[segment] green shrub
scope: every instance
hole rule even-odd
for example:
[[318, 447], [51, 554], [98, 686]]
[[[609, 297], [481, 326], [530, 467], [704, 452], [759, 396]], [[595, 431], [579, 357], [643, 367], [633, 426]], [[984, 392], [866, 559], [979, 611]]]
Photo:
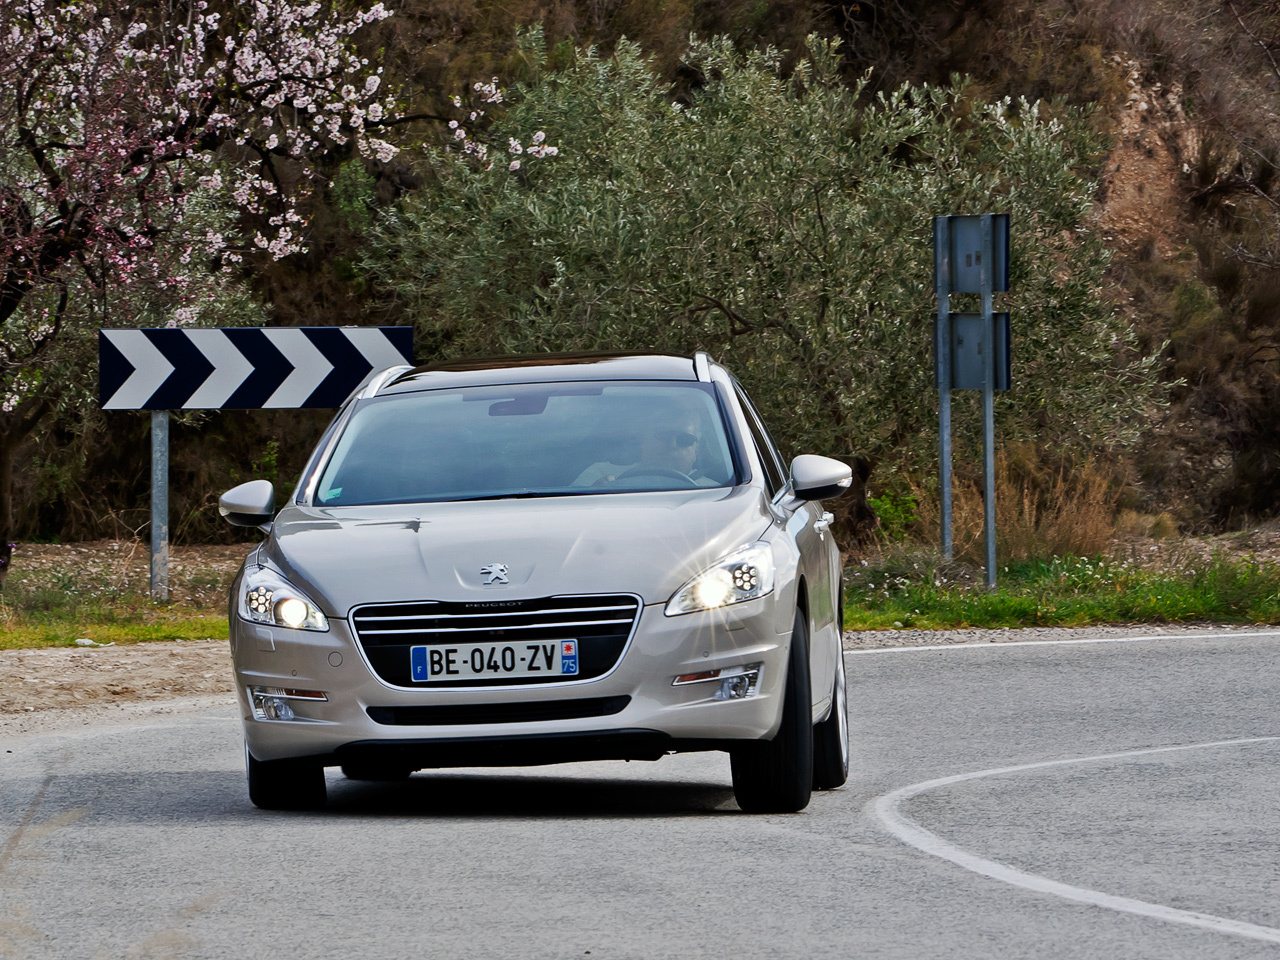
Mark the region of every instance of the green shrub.
[[881, 536], [892, 542], [900, 542], [906, 539], [910, 528], [919, 519], [917, 498], [911, 493], [901, 493], [891, 489], [886, 491], [879, 497], [870, 497], [866, 500], [879, 521]]
[[[1155, 379], [1150, 361], [1132, 359], [1130, 331], [1099, 294], [1109, 255], [1085, 224], [1095, 188], [1081, 173], [1101, 147], [1083, 113], [1021, 101], [982, 102], [965, 85], [906, 87], [872, 96], [865, 83], [844, 83], [837, 44], [811, 37], [808, 57], [783, 76], [777, 52], [739, 53], [723, 38], [692, 44], [685, 67], [697, 81], [687, 96], [662, 85], [636, 47], [622, 42], [610, 58], [587, 49], [552, 72], [536, 31], [524, 43], [531, 81], [512, 90], [506, 114], [485, 133], [460, 105], [459, 128], [489, 151], [483, 159], [458, 149], [456, 140], [429, 152], [424, 187], [373, 228], [367, 269], [415, 323], [424, 358], [553, 350], [708, 350], [731, 365], [757, 399], [786, 448], [840, 455], [868, 477], [877, 463], [904, 453], [931, 459], [936, 451], [936, 400], [930, 356], [933, 273], [931, 216], [1008, 210], [1012, 217], [1011, 290], [1002, 303], [1018, 316], [1019, 388], [999, 400], [1001, 439], [1028, 437], [1059, 447], [1128, 438], [1137, 430]], [[974, 432], [979, 422], [962, 400], [957, 402], [956, 430]], [[535, 131], [559, 154], [529, 158]], [[957, 295], [952, 309], [975, 308]]]

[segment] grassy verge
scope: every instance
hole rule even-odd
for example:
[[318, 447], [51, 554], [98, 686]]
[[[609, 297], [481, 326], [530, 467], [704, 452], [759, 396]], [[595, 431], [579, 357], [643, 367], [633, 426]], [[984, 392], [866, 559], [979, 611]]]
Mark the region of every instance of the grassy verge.
[[0, 649], [72, 646], [82, 637], [100, 644], [182, 639], [225, 639], [228, 635], [225, 597], [235, 567], [194, 566], [171, 574], [172, 602], [154, 602], [149, 595], [144, 556], [141, 574], [114, 559], [82, 551], [55, 556], [42, 555], [16, 567], [0, 589]]
[[100, 644], [182, 639], [227, 639], [228, 629], [225, 612], [212, 608], [181, 603], [163, 604], [138, 595], [100, 596], [88, 603], [66, 598], [54, 603], [30, 603], [31, 596], [14, 596], [17, 591], [8, 588], [0, 597], [0, 649], [9, 649], [56, 646], [75, 646], [78, 638], [90, 639]]
[[[1155, 564], [1119, 559], [1067, 557], [1007, 563], [998, 573], [998, 590], [986, 591], [981, 570], [961, 563], [940, 564], [928, 551], [900, 549], [846, 571], [846, 623], [850, 629], [1070, 626], [1097, 624], [1203, 622], [1280, 624], [1280, 565], [1247, 557], [1220, 555], [1205, 558], [1167, 559]], [[0, 649], [74, 645], [78, 638], [118, 644], [155, 640], [227, 638], [224, 598], [238, 562], [196, 566], [172, 579], [175, 600], [159, 604], [148, 598], [144, 576], [122, 576], [119, 566], [74, 555], [15, 570], [0, 592]]]
[[1199, 622], [1280, 624], [1280, 565], [1219, 556], [1203, 561], [1147, 570], [1125, 560], [1071, 557], [1009, 563], [998, 570], [996, 591], [985, 589], [982, 572], [904, 554], [846, 572], [846, 625], [851, 629], [1067, 626], [1119, 623]]
[[91, 639], [100, 644], [125, 643], [181, 639], [226, 639], [228, 634], [227, 617], [196, 616], [170, 611], [159, 611], [157, 615], [142, 619], [113, 617], [111, 611], [106, 611], [100, 616], [70, 616], [33, 619], [19, 616], [0, 616], [0, 649], [73, 646], [78, 638]]

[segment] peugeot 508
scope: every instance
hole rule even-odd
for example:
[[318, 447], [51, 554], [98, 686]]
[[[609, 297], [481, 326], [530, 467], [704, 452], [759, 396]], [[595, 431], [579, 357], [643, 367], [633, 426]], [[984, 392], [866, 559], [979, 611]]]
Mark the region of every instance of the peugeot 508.
[[728, 370], [701, 352], [695, 356], [607, 355], [512, 357], [374, 372], [346, 402], [319, 441], [296, 489], [277, 513], [272, 484], [253, 480], [223, 495], [219, 509], [229, 522], [268, 531], [233, 581], [229, 635], [245, 738], [249, 795], [259, 808], [309, 808], [324, 804], [327, 765], [356, 780], [395, 780], [429, 768], [539, 764], [579, 760], [654, 760], [678, 751], [728, 751], [736, 800], [745, 811], [790, 812], [806, 807], [812, 790], [841, 786], [849, 765], [839, 553], [819, 500], [840, 495], [851, 483], [848, 465], [807, 454], [786, 463], [747, 395]]

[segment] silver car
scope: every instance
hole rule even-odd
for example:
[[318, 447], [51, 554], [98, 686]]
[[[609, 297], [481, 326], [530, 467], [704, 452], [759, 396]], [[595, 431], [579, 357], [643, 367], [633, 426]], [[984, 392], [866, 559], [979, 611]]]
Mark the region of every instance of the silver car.
[[233, 582], [230, 603], [230, 641], [245, 737], [249, 794], [259, 808], [311, 808], [326, 801], [326, 765], [356, 780], [398, 780], [426, 768], [521, 765], [600, 759], [655, 760], [677, 751], [728, 751], [736, 800], [746, 812], [792, 812], [806, 807], [812, 790], [843, 785], [848, 765], [840, 558], [819, 500], [844, 493], [851, 471], [839, 461], [802, 454], [787, 467], [743, 389], [726, 369], [701, 352], [693, 358], [645, 355], [538, 356], [389, 369], [373, 374], [339, 411], [317, 446], [296, 490], [277, 514], [271, 483], [253, 480], [224, 494], [219, 509], [230, 523], [268, 530]]

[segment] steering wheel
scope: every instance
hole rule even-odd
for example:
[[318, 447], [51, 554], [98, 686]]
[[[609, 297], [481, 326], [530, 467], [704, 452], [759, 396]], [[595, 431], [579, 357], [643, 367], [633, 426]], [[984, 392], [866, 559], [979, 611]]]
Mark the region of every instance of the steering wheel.
[[674, 468], [658, 465], [649, 465], [641, 464], [630, 468], [617, 476], [617, 481], [633, 477], [646, 476], [653, 476], [679, 480], [691, 487], [697, 487], [696, 481], [686, 474]]

